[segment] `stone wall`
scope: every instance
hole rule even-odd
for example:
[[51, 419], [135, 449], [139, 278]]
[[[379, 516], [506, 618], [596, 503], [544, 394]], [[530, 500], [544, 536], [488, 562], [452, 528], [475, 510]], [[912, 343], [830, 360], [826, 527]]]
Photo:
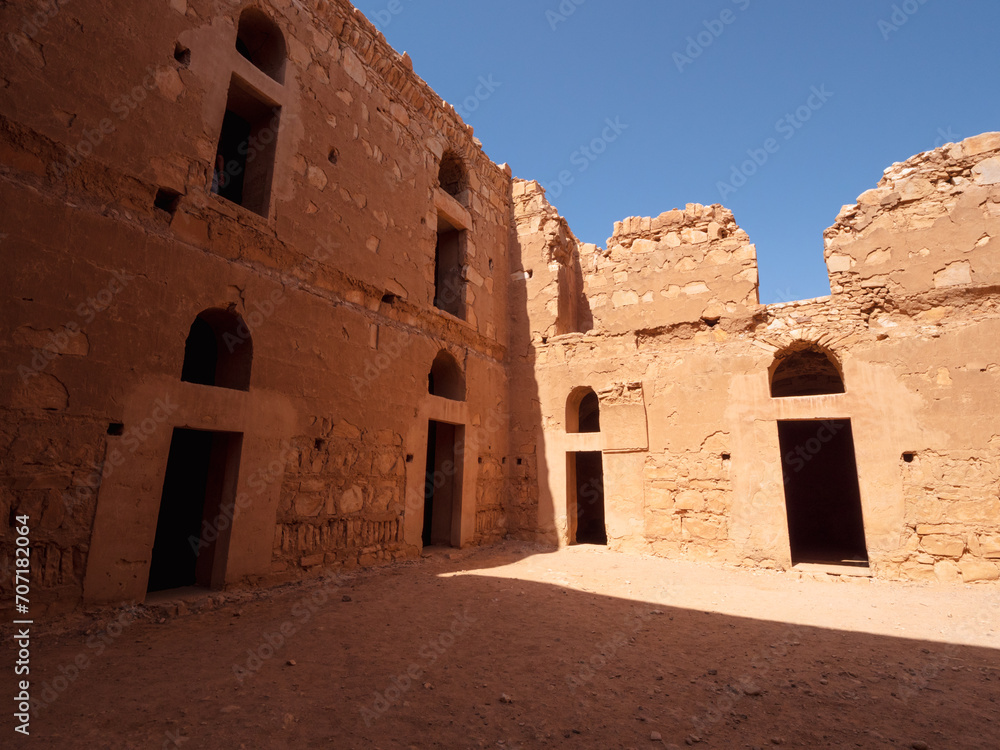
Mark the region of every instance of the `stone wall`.
[[[754, 248], [724, 208], [691, 206], [650, 219], [629, 219], [617, 225], [607, 250], [576, 245], [594, 324], [590, 332], [540, 337], [510, 371], [519, 391], [537, 394], [535, 413], [524, 413], [525, 436], [533, 419], [540, 464], [538, 531], [561, 544], [572, 543], [574, 496], [567, 484], [566, 456], [576, 451], [603, 451], [607, 526], [610, 547], [754, 566], [791, 567], [778, 422], [851, 420], [871, 572], [880, 577], [975, 582], [1000, 575], [993, 546], [1000, 527], [996, 468], [1000, 405], [1000, 305], [991, 271], [997, 253], [991, 247], [994, 188], [988, 184], [995, 137], [989, 134], [925, 154], [888, 170], [875, 211], [868, 192], [826, 233], [834, 294], [821, 298], [771, 305], [757, 305]], [[846, 385], [846, 393], [772, 399], [769, 378], [786, 354], [810, 346], [833, 357]], [[542, 229], [559, 226], [558, 214], [529, 183], [531, 202], [517, 202], [518, 246], [524, 268], [556, 255], [563, 233]], [[601, 399], [601, 434], [568, 434], [566, 412], [574, 390], [591, 387]], [[560, 294], [555, 273], [528, 294], [528, 318], [547, 322]], [[901, 182], [919, 175], [932, 170], [944, 181], [937, 190], [914, 193]], [[944, 285], [939, 272], [957, 262], [969, 265], [971, 278]], [[641, 407], [622, 413], [616, 397], [625, 387], [641, 395]], [[546, 329], [530, 322], [532, 333]]]
[[886, 170], [878, 186], [860, 195], [856, 204], [844, 206], [834, 225], [825, 232], [826, 258], [835, 294], [856, 297], [885, 288], [890, 297], [908, 297], [929, 291], [956, 288], [983, 288], [1000, 284], [1000, 264], [995, 238], [1000, 230], [1000, 134], [988, 133], [915, 156]]
[[632, 217], [616, 223], [606, 251], [594, 251], [583, 259], [585, 288], [598, 330], [614, 332], [642, 330], [706, 319], [714, 322], [723, 316], [744, 315], [758, 304], [756, 253], [745, 232], [738, 227], [731, 212], [720, 206], [689, 204], [683, 209], [666, 212], [655, 218]]
[[[37, 601], [59, 606], [143, 598], [171, 434], [178, 427], [243, 434], [238, 489], [244, 499], [232, 517], [224, 586], [294, 577], [331, 564], [361, 564], [418, 554], [428, 419], [451, 419], [482, 445], [484, 477], [476, 453], [463, 457], [460, 545], [499, 537], [505, 526], [496, 493], [508, 451], [506, 429], [486, 429], [486, 419], [507, 397], [510, 171], [489, 161], [468, 125], [413, 72], [410, 58], [391, 49], [378, 31], [345, 0], [306, 5], [275, 0], [260, 6], [283, 36], [288, 55], [282, 82], [270, 78], [237, 52], [235, 43], [242, 4], [212, 0], [178, 0], [139, 6], [130, 3], [68, 4], [29, 36], [19, 32], [0, 51], [4, 95], [0, 107], [0, 231], [9, 265], [3, 283], [0, 347], [0, 511], [30, 514]], [[211, 192], [213, 160], [233, 80], [280, 111], [272, 134], [275, 152], [269, 207], [259, 214]], [[211, 307], [240, 316], [254, 348], [248, 392], [180, 382], [186, 339], [197, 314]], [[441, 205], [465, 223], [464, 320], [434, 308], [434, 258]], [[449, 350], [465, 372], [466, 401], [452, 406], [428, 394], [428, 371], [439, 351]], [[443, 197], [437, 171], [445, 152], [456, 155], [467, 173], [460, 193]], [[0, 9], [4, 28], [20, 29], [22, 6], [8, 4]]]
[[[270, 75], [236, 51], [241, 4], [222, 0], [179, 0], [139, 6], [115, 0], [98, 8], [66, 3], [39, 28], [24, 29], [19, 4], [0, 4], [0, 21], [14, 33], [0, 51], [0, 238], [7, 263], [0, 304], [0, 515], [30, 515], [36, 603], [59, 608], [144, 598], [172, 434], [177, 428], [241, 436], [234, 506], [206, 532], [225, 540], [212, 580], [216, 588], [285, 580], [339, 565], [368, 565], [420, 552], [429, 420], [454, 425], [462, 443], [447, 477], [459, 484], [451, 542], [461, 547], [511, 536], [569, 544], [575, 528], [566, 457], [575, 452], [602, 452], [607, 533], [611, 547], [764, 567], [791, 567], [777, 424], [791, 420], [851, 420], [871, 570], [881, 577], [975, 581], [1000, 578], [997, 448], [1000, 437], [1000, 270], [995, 238], [1000, 230], [1000, 134], [984, 134], [896, 164], [825, 232], [831, 296], [779, 305], [759, 305], [755, 248], [727, 208], [696, 205], [617, 223], [606, 249], [580, 242], [536, 182], [517, 180], [487, 157], [468, 126], [346, 0], [307, 4], [268, 0], [258, 16], [278, 28], [287, 53], [282, 75]], [[247, 95], [270, 113], [257, 158], [273, 160], [266, 203], [251, 210], [213, 192], [213, 166], [227, 107]], [[186, 342], [196, 316], [211, 309], [243, 322], [239, 342], [253, 342], [252, 370], [246, 391], [181, 381]], [[847, 387], [841, 394], [772, 399], [769, 378], [782, 357], [807, 345], [833, 357]], [[458, 315], [434, 307], [439, 217], [462, 234]], [[429, 394], [430, 365], [445, 351], [464, 378], [464, 400]], [[567, 408], [588, 387], [600, 398], [601, 431], [568, 433]], [[441, 184], [441, 164], [459, 162], [457, 183]]]

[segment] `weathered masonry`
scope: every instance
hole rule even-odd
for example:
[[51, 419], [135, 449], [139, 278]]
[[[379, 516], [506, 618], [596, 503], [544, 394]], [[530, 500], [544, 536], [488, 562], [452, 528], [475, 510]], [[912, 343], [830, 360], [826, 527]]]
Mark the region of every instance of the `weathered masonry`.
[[[631, 218], [617, 224], [606, 249], [579, 243], [534, 182], [514, 181], [519, 258], [511, 259], [521, 287], [512, 289], [513, 307], [526, 310], [526, 326], [513, 331], [510, 377], [533, 398], [514, 414], [512, 443], [538, 445], [531, 475], [512, 499], [512, 515], [542, 538], [565, 544], [583, 541], [583, 521], [600, 502], [609, 545], [663, 555], [778, 568], [814, 563], [864, 569], [881, 577], [972, 582], [1000, 576], [1000, 148], [1000, 134], [990, 133], [914, 157], [887, 170], [879, 186], [844, 208], [824, 237], [833, 294], [824, 298], [763, 307], [758, 303], [755, 249], [727, 209], [692, 204], [653, 218]], [[584, 431], [580, 393], [598, 394], [600, 430]], [[603, 470], [581, 483], [579, 457], [593, 450], [603, 457]]]
[[41, 25], [24, 26], [15, 3], [0, 8], [9, 44], [0, 45], [0, 241], [5, 265], [0, 322], [0, 511], [30, 515], [34, 591], [53, 608], [143, 599], [150, 591], [264, 585], [330, 569], [409, 558], [428, 545], [467, 546], [515, 537], [771, 567], [826, 563], [889, 578], [981, 581], [1000, 577], [1000, 239], [1000, 134], [985, 134], [897, 164], [825, 233], [832, 296], [782, 305], [759, 305], [755, 249], [726, 208], [696, 206], [617, 224], [606, 249], [579, 243], [538, 186], [493, 163], [456, 113], [346, 0], [309, 3], [173, 0], [140, 7], [114, 0], [98, 10], [68, 3]]

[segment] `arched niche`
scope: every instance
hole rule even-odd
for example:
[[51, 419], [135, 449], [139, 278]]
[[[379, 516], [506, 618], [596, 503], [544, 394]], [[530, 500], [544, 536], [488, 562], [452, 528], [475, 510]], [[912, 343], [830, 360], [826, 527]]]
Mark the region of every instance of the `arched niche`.
[[573, 389], [567, 400], [566, 423], [566, 433], [593, 433], [600, 432], [600, 405], [598, 396], [592, 388], [584, 386]]
[[428, 390], [430, 394], [457, 401], [464, 401], [466, 397], [466, 389], [465, 376], [454, 357], [448, 351], [443, 350], [438, 353], [433, 362], [428, 378]]
[[186, 342], [181, 381], [245, 391], [249, 389], [253, 352], [253, 345], [250, 332], [242, 318], [234, 312], [218, 308], [211, 308], [200, 313], [192, 324]]
[[441, 189], [463, 203], [463, 194], [468, 186], [468, 176], [467, 169], [462, 159], [454, 152], [449, 150], [444, 153], [441, 160], [438, 179]]
[[841, 368], [834, 355], [826, 349], [812, 342], [797, 342], [777, 354], [770, 370], [770, 389], [772, 398], [781, 398], [845, 393], [845, 386]]
[[283, 84], [287, 54], [286, 44], [282, 33], [275, 23], [259, 8], [250, 7], [243, 11], [239, 21], [236, 46], [239, 53], [272, 79]]

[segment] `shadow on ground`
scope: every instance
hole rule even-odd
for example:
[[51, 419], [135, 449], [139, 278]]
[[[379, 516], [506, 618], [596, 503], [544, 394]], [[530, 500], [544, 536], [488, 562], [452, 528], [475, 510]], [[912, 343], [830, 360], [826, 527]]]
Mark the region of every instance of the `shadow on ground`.
[[[157, 623], [122, 619], [97, 632], [46, 637], [34, 645], [33, 692], [46, 701], [31, 724], [33, 745], [64, 748], [627, 748], [701, 747], [890, 748], [997, 748], [1000, 684], [1000, 651], [741, 618], [586, 592], [560, 585], [520, 580], [499, 569], [526, 556], [501, 552], [478, 562], [436, 556], [418, 563], [283, 590], [263, 599]], [[555, 569], [552, 580], [560, 580], [558, 554], [534, 560]]]

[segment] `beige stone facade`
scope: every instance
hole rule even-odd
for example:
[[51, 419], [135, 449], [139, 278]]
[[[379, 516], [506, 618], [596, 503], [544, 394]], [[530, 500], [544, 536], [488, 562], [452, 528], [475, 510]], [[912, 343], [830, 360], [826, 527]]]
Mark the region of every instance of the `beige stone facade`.
[[[25, 26], [17, 3], [0, 8], [5, 28], [17, 29], [0, 50], [0, 240], [5, 262], [0, 369], [0, 511], [31, 517], [32, 577], [37, 598], [55, 608], [143, 599], [147, 591], [193, 584], [216, 588], [274, 583], [338, 567], [415, 557], [426, 544], [468, 546], [512, 536], [563, 544], [586, 540], [662, 555], [782, 568], [813, 561], [847, 564], [886, 578], [977, 581], [1000, 577], [1000, 251], [1000, 134], [985, 134], [896, 164], [825, 235], [832, 296], [781, 305], [759, 305], [755, 248], [727, 208], [697, 206], [617, 223], [606, 249], [579, 243], [538, 186], [491, 162], [460, 117], [346, 0], [316, 3], [174, 0], [150, 6], [111, 2], [101, 25], [73, 3]], [[848, 482], [833, 503], [832, 538], [809, 519], [810, 486], [825, 488], [833, 475]]]
[[[914, 157], [887, 170], [880, 185], [843, 210], [825, 237], [833, 294], [826, 298], [773, 305], [758, 305], [755, 248], [724, 207], [692, 205], [651, 218], [630, 218], [617, 224], [607, 250], [575, 242], [535, 182], [514, 181], [514, 197], [531, 343], [512, 350], [512, 377], [536, 393], [534, 406], [518, 415], [516, 440], [537, 443], [537, 531], [546, 539], [571, 544], [581, 498], [564, 456], [577, 451], [603, 451], [606, 525], [610, 545], [669, 556], [784, 568], [799, 562], [864, 562], [826, 546], [825, 530], [796, 527], [788, 513], [789, 491], [799, 481], [819, 495], [832, 476], [810, 472], [849, 431], [854, 453], [834, 462], [832, 480], [856, 475], [861, 548], [874, 575], [918, 580], [973, 581], [998, 579], [1000, 509], [1000, 316], [997, 234], [1000, 230], [1000, 134], [987, 134]], [[600, 433], [567, 431], [575, 388], [591, 387], [601, 399]], [[804, 439], [782, 445], [779, 432], [795, 433], [797, 423]], [[525, 516], [534, 508], [533, 486], [522, 502]]]

